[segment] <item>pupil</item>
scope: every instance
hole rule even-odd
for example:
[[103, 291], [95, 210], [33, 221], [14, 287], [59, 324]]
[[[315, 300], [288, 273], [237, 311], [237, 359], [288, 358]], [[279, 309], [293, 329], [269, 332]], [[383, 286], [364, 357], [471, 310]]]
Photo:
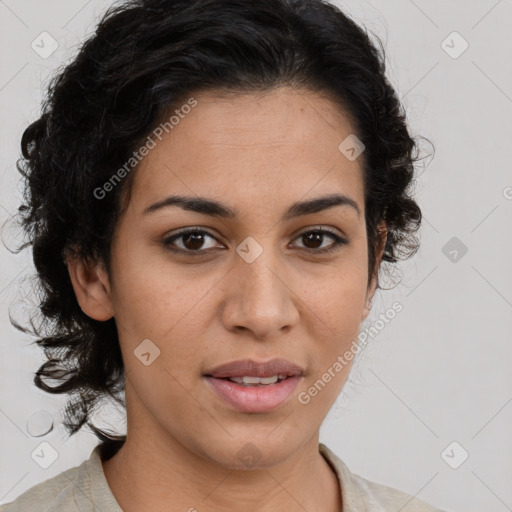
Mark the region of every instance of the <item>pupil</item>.
[[[309, 248], [308, 243], [312, 241], [314, 246], [315, 242], [319, 242], [319, 245], [321, 245], [321, 239], [323, 235], [323, 234], [316, 232], [314, 232], [304, 235], [305, 239], [304, 241], [308, 241], [304, 245]], [[316, 248], [318, 247], [314, 247], [312, 248]]]
[[[192, 233], [187, 235], [186, 234], [184, 244], [187, 248], [188, 249], [200, 249], [203, 244], [203, 239], [202, 241], [203, 234]], [[192, 239], [192, 245], [187, 242]]]

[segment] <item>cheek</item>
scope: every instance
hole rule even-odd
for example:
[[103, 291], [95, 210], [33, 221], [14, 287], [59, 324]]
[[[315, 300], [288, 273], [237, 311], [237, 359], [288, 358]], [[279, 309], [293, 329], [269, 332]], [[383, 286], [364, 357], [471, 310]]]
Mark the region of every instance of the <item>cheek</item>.
[[160, 339], [184, 322], [190, 324], [197, 315], [195, 311], [199, 303], [203, 300], [208, 291], [215, 286], [216, 279], [213, 273], [199, 270], [195, 265], [180, 265], [172, 261], [171, 257], [165, 254], [164, 249], [148, 245], [144, 248], [137, 248], [135, 240], [124, 253], [118, 251], [115, 263], [118, 269], [113, 284], [112, 300], [118, 325], [122, 325], [128, 333], [136, 339], [153, 338]]
[[324, 275], [321, 281], [317, 275], [317, 286], [305, 286], [304, 303], [309, 306], [310, 312], [306, 314], [310, 320], [308, 324], [308, 338], [314, 342], [315, 346], [311, 352], [312, 374], [307, 384], [308, 390], [318, 382], [317, 388], [311, 389], [311, 397], [315, 397], [315, 406], [327, 411], [336, 398], [346, 379], [351, 366], [357, 345], [362, 313], [365, 304], [367, 279], [366, 257], [364, 251], [355, 251], [344, 259], [335, 267], [331, 267]]
[[302, 297], [304, 301], [311, 309], [320, 323], [324, 323], [330, 336], [343, 339], [354, 331], [359, 329], [362, 310], [365, 305], [367, 281], [367, 271], [365, 263], [361, 263], [361, 259], [348, 257], [335, 266], [331, 266], [321, 269], [321, 273], [317, 272], [315, 276], [308, 275], [302, 277], [303, 283], [303, 292]]
[[[169, 282], [167, 287], [161, 280], [152, 287], [150, 279], [140, 282], [141, 287], [136, 287], [136, 282], [130, 283], [131, 291], [136, 292], [136, 297], [129, 304], [130, 290], [126, 293], [121, 311], [116, 312], [116, 320], [122, 327], [120, 334], [120, 342], [129, 358], [133, 352], [143, 340], [150, 339], [160, 351], [160, 363], [165, 361], [166, 367], [175, 369], [178, 373], [187, 366], [191, 367], [197, 363], [198, 358], [196, 341], [201, 339], [202, 321], [201, 298], [205, 293], [196, 293], [196, 290], [190, 287], [185, 291], [180, 291], [175, 282]], [[178, 360], [183, 364], [175, 365]]]
[[[345, 280], [337, 280], [332, 279], [330, 293], [325, 293], [317, 298], [317, 306], [314, 312], [318, 322], [312, 328], [310, 335], [316, 346], [315, 355], [315, 373], [322, 374], [327, 371], [336, 362], [337, 358], [345, 353], [351, 346], [355, 346], [360, 329], [361, 317], [364, 300], [364, 292], [357, 286], [348, 286]], [[339, 370], [335, 373], [346, 374]]]
[[339, 275], [336, 279], [333, 274], [327, 284], [314, 294], [310, 293], [306, 301], [312, 305], [310, 315], [309, 338], [314, 345], [309, 347], [311, 372], [296, 398], [304, 407], [304, 414], [324, 418], [337, 398], [348, 376], [357, 349], [361, 318], [365, 297], [366, 274], [359, 266], [355, 266], [350, 276]]

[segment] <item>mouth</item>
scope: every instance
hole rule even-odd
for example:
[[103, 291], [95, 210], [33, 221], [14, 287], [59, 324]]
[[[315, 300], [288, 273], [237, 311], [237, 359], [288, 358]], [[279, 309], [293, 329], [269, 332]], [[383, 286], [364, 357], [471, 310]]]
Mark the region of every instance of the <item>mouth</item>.
[[221, 378], [224, 380], [228, 380], [237, 384], [247, 387], [254, 387], [267, 386], [279, 383], [289, 378], [289, 376], [285, 374], [281, 374], [268, 377], [245, 376], [241, 377], [231, 377]]
[[[297, 386], [302, 378], [301, 376], [286, 377], [282, 380], [276, 379], [275, 382], [264, 384], [260, 382], [242, 383], [236, 382], [231, 378], [217, 378], [210, 376], [205, 376], [206, 379], [217, 398], [221, 400], [241, 412], [254, 413], [262, 413], [272, 411], [283, 405], [290, 396]], [[249, 379], [254, 379], [251, 377], [243, 377]]]
[[303, 378], [304, 370], [300, 367], [282, 359], [276, 359], [266, 362], [258, 362], [250, 360], [235, 361], [218, 367], [203, 375], [216, 397], [241, 412], [258, 413], [269, 412], [283, 405]]

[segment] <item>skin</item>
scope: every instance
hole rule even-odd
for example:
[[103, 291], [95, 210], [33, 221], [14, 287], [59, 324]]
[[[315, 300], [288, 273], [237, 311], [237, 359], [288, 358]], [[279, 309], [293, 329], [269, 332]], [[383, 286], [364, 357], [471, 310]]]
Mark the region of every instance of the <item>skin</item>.
[[[340, 512], [342, 505], [338, 482], [332, 469], [318, 451], [319, 428], [346, 380], [352, 363], [347, 364], [308, 404], [302, 404], [296, 396], [311, 387], [351, 345], [369, 311], [369, 301], [375, 291], [375, 280], [369, 281], [361, 157], [350, 162], [337, 147], [354, 130], [348, 117], [328, 99], [310, 92], [284, 87], [265, 93], [225, 98], [211, 92], [195, 95], [198, 105], [144, 158], [136, 172], [127, 208], [120, 219], [112, 245], [112, 272], [109, 276], [101, 262], [67, 261], [70, 275], [81, 309], [92, 318], [103, 321], [115, 316], [126, 372], [127, 442], [115, 456], [102, 464], [111, 490], [125, 512], [144, 510], [161, 511], [319, 511]], [[305, 375], [292, 395], [281, 407], [266, 413], [240, 413], [213, 394], [202, 375], [206, 370], [233, 360], [249, 358], [265, 361], [279, 356], [305, 368]], [[235, 219], [217, 218], [171, 206], [143, 216], [144, 208], [172, 194], [207, 197], [223, 202], [240, 213]], [[280, 217], [293, 202], [341, 192], [354, 200], [361, 211], [342, 205], [283, 222]], [[206, 252], [204, 256], [174, 254], [162, 241], [184, 227], [202, 227], [215, 235], [192, 243], [185, 237], [175, 240], [173, 247]], [[144, 339], [151, 339], [161, 354], [147, 367], [133, 353]], [[264, 251], [249, 264], [235, 250], [247, 236], [253, 237]], [[348, 244], [336, 246], [328, 234], [311, 243], [301, 235], [324, 227], [348, 239]], [[237, 453], [248, 441], [257, 447], [260, 458], [254, 466], [246, 468]], [[382, 223], [383, 237], [377, 260], [380, 265], [386, 230]], [[334, 246], [333, 253], [321, 255], [319, 249]]]

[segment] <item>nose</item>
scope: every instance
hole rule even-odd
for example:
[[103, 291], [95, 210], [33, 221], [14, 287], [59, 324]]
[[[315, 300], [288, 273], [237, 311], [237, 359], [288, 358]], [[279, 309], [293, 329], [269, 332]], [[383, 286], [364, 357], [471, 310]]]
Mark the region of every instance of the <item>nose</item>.
[[226, 286], [225, 297], [222, 310], [222, 321], [226, 329], [230, 331], [248, 331], [257, 339], [264, 340], [277, 334], [287, 332], [298, 323], [300, 316], [300, 302], [293, 290], [293, 283], [289, 273], [284, 271], [276, 262], [274, 258], [267, 257], [268, 251], [264, 251], [261, 255], [250, 263], [241, 258], [236, 261], [235, 267], [229, 274], [229, 281]]

